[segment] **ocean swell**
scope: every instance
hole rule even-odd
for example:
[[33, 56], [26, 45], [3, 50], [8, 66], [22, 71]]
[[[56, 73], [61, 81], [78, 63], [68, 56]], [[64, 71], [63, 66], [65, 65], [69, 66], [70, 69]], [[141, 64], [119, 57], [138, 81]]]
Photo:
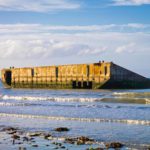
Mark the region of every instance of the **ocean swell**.
[[41, 119], [55, 120], [62, 121], [68, 121], [66, 120], [73, 121], [89, 122], [101, 122], [116, 123], [132, 124], [135, 125], [145, 125], [150, 126], [150, 121], [148, 120], [133, 120], [125, 119], [127, 120], [123, 119], [111, 119], [95, 118], [73, 118], [69, 117], [55, 116], [48, 116], [36, 115], [20, 114], [14, 114], [4, 113], [0, 113], [0, 116], [3, 117], [11, 117], [26, 118]]

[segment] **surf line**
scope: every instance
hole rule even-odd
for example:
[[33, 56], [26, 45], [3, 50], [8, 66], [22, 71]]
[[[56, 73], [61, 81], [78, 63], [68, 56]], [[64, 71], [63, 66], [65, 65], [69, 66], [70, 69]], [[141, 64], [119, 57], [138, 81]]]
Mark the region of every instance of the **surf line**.
[[110, 119], [94, 118], [74, 118], [68, 117], [54, 116], [50, 116], [36, 115], [20, 114], [14, 114], [4, 113], [0, 113], [0, 116], [3, 117], [11, 117], [26, 118], [31, 119], [29, 118], [33, 119], [31, 118], [36, 119], [46, 119], [50, 120], [65, 121], [74, 121], [89, 122], [101, 122], [116, 123], [132, 124], [139, 125], [145, 125], [150, 126], [150, 121], [148, 120], [133, 120], [117, 119]]

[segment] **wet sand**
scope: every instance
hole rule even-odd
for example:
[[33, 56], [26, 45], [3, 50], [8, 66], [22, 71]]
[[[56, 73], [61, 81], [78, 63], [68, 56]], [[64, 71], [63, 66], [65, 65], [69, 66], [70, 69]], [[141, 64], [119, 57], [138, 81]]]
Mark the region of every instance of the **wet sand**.
[[10, 150], [31, 150], [38, 149], [43, 150], [56, 149], [75, 150], [94, 150], [113, 149], [133, 149], [131, 148], [138, 149], [149, 149], [150, 147], [147, 145], [141, 145], [139, 148], [139, 145], [128, 145], [124, 143], [118, 142], [120, 141], [114, 142], [103, 142], [97, 141], [88, 137], [83, 136], [77, 137], [60, 136], [62, 132], [69, 132], [70, 128], [64, 127], [55, 128], [53, 132], [39, 131], [26, 131], [26, 130], [15, 127], [1, 126], [0, 129], [0, 145], [1, 149]]

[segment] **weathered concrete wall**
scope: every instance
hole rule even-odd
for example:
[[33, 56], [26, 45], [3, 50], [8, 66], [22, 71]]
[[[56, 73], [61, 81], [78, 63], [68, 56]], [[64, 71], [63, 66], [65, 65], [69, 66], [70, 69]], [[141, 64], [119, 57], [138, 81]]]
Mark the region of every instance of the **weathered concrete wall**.
[[5, 73], [6, 69], [2, 69], [4, 70], [1, 70], [1, 80], [4, 81], [5, 81]]

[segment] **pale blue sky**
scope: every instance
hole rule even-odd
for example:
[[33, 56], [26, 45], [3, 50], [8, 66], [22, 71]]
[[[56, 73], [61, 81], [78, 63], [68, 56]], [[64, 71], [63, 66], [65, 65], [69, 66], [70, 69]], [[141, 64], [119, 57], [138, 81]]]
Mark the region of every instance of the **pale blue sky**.
[[120, 65], [146, 76], [150, 77], [150, 21], [150, 0], [54, 0], [0, 0], [0, 68], [12, 66], [18, 67], [27, 66], [47, 65], [73, 63], [81, 63], [96, 62], [100, 60], [112, 61]]

